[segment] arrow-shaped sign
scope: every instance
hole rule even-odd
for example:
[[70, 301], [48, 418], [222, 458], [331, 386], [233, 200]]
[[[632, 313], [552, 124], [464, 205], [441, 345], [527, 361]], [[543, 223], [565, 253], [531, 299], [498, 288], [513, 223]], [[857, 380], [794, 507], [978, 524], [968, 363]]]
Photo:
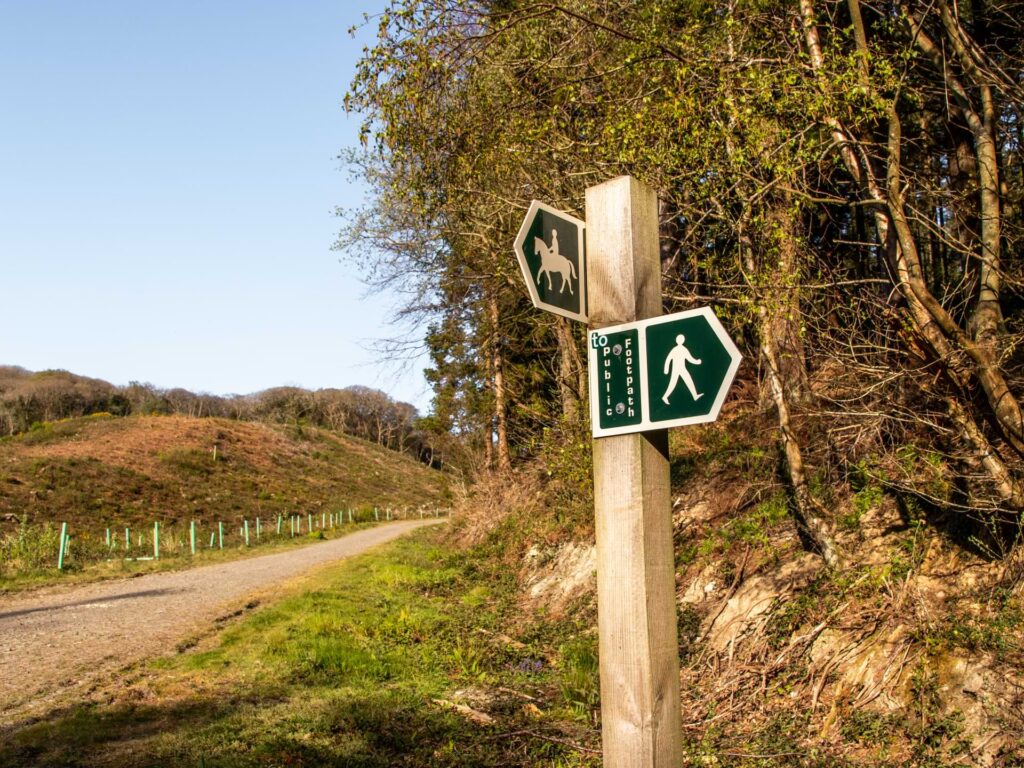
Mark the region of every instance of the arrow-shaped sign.
[[585, 237], [585, 222], [537, 201], [532, 201], [515, 241], [514, 250], [534, 305], [544, 310], [583, 322], [587, 321]]

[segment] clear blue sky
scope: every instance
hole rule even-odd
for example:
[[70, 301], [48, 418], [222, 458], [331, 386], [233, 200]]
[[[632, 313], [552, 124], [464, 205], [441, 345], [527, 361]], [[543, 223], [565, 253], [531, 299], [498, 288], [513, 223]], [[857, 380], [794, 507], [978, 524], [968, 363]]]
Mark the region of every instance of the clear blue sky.
[[342, 148], [356, 144], [359, 120], [346, 117], [340, 104], [363, 46], [372, 41], [374, 23], [351, 38], [347, 29], [383, 8], [385, 2], [234, 0], [143, 2], [136, 0], [1, 0], [0, 5], [0, 362], [33, 369], [62, 368], [122, 384], [136, 380], [221, 394], [249, 392], [285, 383], [315, 388], [366, 384], [425, 409], [430, 399], [418, 365], [402, 374], [375, 364], [375, 355], [364, 350], [368, 340], [396, 333], [387, 325], [394, 303], [387, 295], [367, 297], [357, 274], [330, 249], [340, 224], [333, 207], [360, 204], [364, 191], [350, 186], [336, 158]]

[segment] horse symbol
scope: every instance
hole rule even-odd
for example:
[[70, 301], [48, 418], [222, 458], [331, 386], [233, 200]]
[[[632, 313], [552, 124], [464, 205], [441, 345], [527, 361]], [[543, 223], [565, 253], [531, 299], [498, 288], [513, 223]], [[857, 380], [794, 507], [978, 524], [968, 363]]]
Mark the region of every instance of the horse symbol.
[[536, 278], [539, 287], [542, 283], [542, 278], [546, 273], [549, 292], [553, 289], [551, 274], [558, 273], [561, 279], [560, 295], [568, 287], [570, 294], [573, 295], [573, 288], [569, 278], [576, 279], [577, 275], [574, 264], [568, 259], [560, 254], [559, 250], [557, 230], [552, 229], [552, 243], [550, 248], [541, 237], [535, 237], [535, 254], [541, 257], [541, 266]]

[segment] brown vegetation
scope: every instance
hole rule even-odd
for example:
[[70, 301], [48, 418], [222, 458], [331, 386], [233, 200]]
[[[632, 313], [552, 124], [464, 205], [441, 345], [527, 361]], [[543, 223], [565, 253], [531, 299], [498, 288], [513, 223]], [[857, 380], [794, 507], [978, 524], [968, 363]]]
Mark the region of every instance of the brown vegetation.
[[322, 512], [366, 505], [419, 507], [446, 494], [447, 479], [443, 474], [368, 441], [319, 428], [242, 422], [225, 419], [174, 416], [106, 417], [75, 419], [53, 423], [21, 435], [0, 440], [0, 518], [8, 529], [20, 520], [69, 522], [75, 530], [101, 531], [105, 526], [151, 524], [155, 518], [167, 522], [197, 520], [239, 520], [260, 515], [265, 519], [281, 514]]
[[394, 400], [381, 391], [361, 386], [311, 391], [296, 387], [276, 387], [248, 395], [219, 396], [177, 388], [162, 390], [150, 384], [132, 382], [125, 388], [58, 369], [34, 373], [15, 366], [0, 366], [0, 435], [16, 435], [48, 422], [100, 413], [115, 415], [180, 415], [192, 418], [215, 417], [266, 423], [317, 426], [362, 438], [394, 450], [407, 453], [426, 463], [439, 465], [446, 459], [443, 447], [451, 442], [429, 430], [429, 424], [423, 425], [414, 406]]

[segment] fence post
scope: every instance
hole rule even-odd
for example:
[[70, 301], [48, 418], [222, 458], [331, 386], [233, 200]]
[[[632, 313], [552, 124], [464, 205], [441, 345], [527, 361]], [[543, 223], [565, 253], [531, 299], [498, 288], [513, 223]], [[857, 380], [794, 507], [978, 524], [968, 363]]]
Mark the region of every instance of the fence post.
[[63, 522], [61, 526], [60, 537], [60, 541], [57, 567], [59, 571], [63, 571], [63, 566], [66, 550], [67, 523]]

